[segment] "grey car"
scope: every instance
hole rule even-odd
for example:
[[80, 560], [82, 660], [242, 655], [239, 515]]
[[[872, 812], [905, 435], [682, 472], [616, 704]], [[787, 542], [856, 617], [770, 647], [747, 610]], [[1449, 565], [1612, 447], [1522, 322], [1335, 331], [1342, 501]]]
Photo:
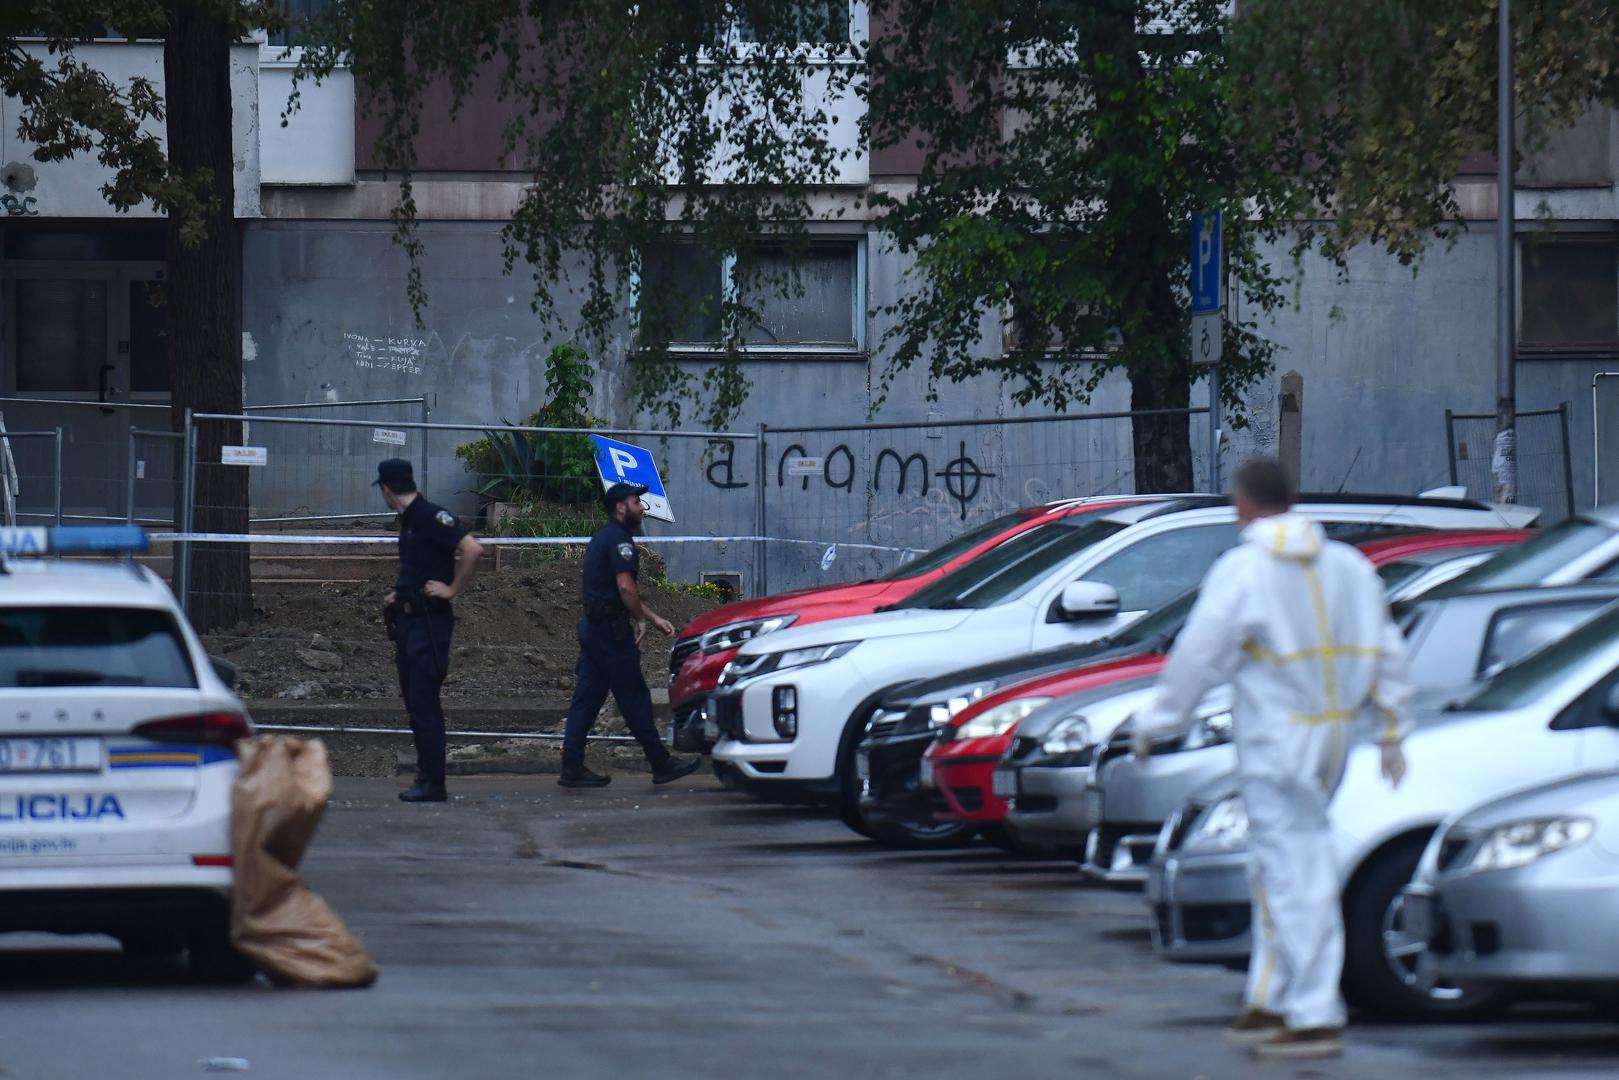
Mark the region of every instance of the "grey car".
[[[1153, 756], [1144, 761], [1130, 755], [1131, 726], [1127, 720], [1091, 763], [1089, 800], [1093, 827], [1086, 842], [1084, 869], [1092, 877], [1115, 885], [1140, 886], [1164, 820], [1198, 788], [1235, 768], [1235, 755], [1230, 743], [1229, 703], [1223, 690], [1210, 697], [1185, 731], [1172, 733], [1156, 743]], [[1427, 692], [1460, 695], [1498, 669], [1556, 639], [1603, 606], [1619, 598], [1619, 582], [1605, 582], [1439, 596], [1417, 600], [1396, 608], [1396, 617], [1407, 637], [1413, 680]]]
[[[1619, 895], [1619, 771], [1606, 771], [1558, 781], [1486, 803], [1451, 820], [1430, 841], [1411, 885], [1405, 891], [1405, 927], [1413, 948], [1427, 944], [1424, 962], [1433, 966], [1435, 977], [1469, 983], [1611, 983], [1619, 978], [1619, 920], [1614, 919], [1615, 897]], [[1605, 706], [1619, 719], [1619, 697], [1611, 696]]]

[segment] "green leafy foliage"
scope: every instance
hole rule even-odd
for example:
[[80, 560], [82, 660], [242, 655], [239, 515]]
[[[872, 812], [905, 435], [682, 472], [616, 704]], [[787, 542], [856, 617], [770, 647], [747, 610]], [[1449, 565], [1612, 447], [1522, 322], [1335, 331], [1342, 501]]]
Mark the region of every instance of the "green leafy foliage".
[[[1234, 139], [1246, 155], [1267, 166], [1290, 185], [1281, 210], [1297, 222], [1296, 251], [1315, 246], [1339, 263], [1350, 248], [1363, 241], [1383, 247], [1405, 263], [1413, 263], [1431, 241], [1451, 238], [1465, 226], [1457, 196], [1457, 178], [1467, 157], [1496, 150], [1498, 0], [1379, 0], [1348, 4], [1326, 0], [1247, 0], [1230, 36], [1235, 79], [1232, 114]], [[1513, 84], [1519, 112], [1517, 147], [1519, 160], [1542, 144], [1547, 132], [1570, 123], [1593, 102], [1619, 103], [1619, 7], [1610, 0], [1513, 0]]]

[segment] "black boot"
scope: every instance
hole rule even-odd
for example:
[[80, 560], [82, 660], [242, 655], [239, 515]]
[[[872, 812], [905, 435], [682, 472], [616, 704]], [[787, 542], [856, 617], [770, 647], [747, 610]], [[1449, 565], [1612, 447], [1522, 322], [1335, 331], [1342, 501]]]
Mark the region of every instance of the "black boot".
[[581, 764], [573, 767], [567, 766], [563, 767], [557, 781], [560, 786], [570, 788], [597, 788], [607, 786], [611, 781], [611, 776], [596, 773]]
[[447, 792], [443, 782], [434, 782], [418, 779], [412, 786], [399, 793], [398, 797], [401, 801], [409, 803], [430, 802], [443, 802], [447, 800]]
[[698, 769], [702, 763], [701, 755], [685, 758], [669, 757], [658, 767], [653, 770], [653, 784], [665, 784], [689, 775]]

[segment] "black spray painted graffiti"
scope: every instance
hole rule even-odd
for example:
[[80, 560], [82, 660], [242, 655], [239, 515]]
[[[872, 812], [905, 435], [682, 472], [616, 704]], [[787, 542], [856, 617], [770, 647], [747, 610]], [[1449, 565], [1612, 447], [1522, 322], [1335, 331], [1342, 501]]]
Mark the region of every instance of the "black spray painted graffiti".
[[[946, 463], [943, 468], [933, 471], [925, 454], [916, 451], [906, 456], [892, 448], [885, 448], [878, 453], [873, 467], [871, 489], [874, 494], [883, 492], [884, 465], [891, 459], [897, 470], [894, 492], [900, 495], [906, 494], [913, 465], [918, 469], [919, 497], [928, 496], [934, 478], [941, 480], [948, 497], [956, 503], [962, 520], [966, 520], [968, 508], [981, 494], [984, 480], [994, 478], [997, 474], [986, 471], [968, 454], [963, 440], [957, 456]], [[820, 459], [820, 480], [828, 487], [848, 493], [856, 489], [857, 461], [851, 447], [840, 443]], [[735, 478], [734, 447], [729, 441], [713, 440], [711, 445], [721, 448], [721, 453], [708, 466], [706, 476], [711, 485], [722, 490], [748, 487]], [[789, 479], [787, 468], [790, 460], [807, 458], [806, 447], [795, 443], [784, 448], [776, 461], [776, 483], [778, 488], [787, 486]], [[813, 474], [794, 473], [802, 491], [808, 491]]]

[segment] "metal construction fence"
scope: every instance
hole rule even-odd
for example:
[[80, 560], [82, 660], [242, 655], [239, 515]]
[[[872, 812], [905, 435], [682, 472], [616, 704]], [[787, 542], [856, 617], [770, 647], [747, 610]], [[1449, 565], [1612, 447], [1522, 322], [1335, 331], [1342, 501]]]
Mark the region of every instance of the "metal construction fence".
[[[0, 416], [4, 417], [17, 467], [15, 513], [18, 521], [136, 521], [148, 524], [173, 524], [179, 509], [184, 456], [171, 445], [187, 438], [173, 422], [172, 408], [167, 404], [52, 398], [0, 397]], [[312, 402], [252, 405], [244, 412], [253, 418], [293, 412], [302, 415], [347, 415], [376, 420], [429, 418], [428, 398], [418, 397], [365, 401]], [[21, 430], [44, 431], [60, 428], [59, 451], [27, 443]], [[294, 454], [305, 448], [284, 445], [276, 449]]]
[[[1134, 424], [1142, 414], [1113, 413], [809, 427], [732, 432], [522, 427], [274, 413], [193, 415], [184, 440], [159, 431], [131, 433], [131, 460], [149, 467], [129, 482], [130, 500], [159, 502], [178, 493], [184, 510], [175, 538], [194, 543], [241, 543], [248, 537], [210, 526], [228, 506], [210, 499], [245, 469], [254, 544], [371, 545], [391, 542], [378, 528], [391, 516], [373, 485], [377, 460], [393, 455], [415, 462], [419, 489], [474, 522], [481, 537], [516, 561], [538, 564], [583, 543], [599, 522], [594, 454], [585, 436], [595, 434], [636, 442], [654, 453], [679, 521], [647, 523], [654, 572], [681, 583], [713, 583], [726, 595], [752, 595], [879, 575], [949, 538], [1018, 508], [1064, 498], [1135, 491]], [[1155, 424], [1184, 422], [1193, 452], [1193, 490], [1210, 488], [1206, 408], [1153, 413]], [[182, 558], [175, 583], [189, 595], [192, 585]]]
[[[772, 539], [765, 586], [768, 591], [805, 587], [825, 581], [875, 577], [958, 534], [1016, 509], [1070, 497], [1135, 493], [1134, 426], [1146, 413], [1084, 414], [762, 429], [758, 446], [761, 493], [760, 533]], [[1154, 412], [1157, 421], [1185, 422], [1192, 451], [1194, 490], [1211, 490], [1207, 408]]]
[[[1517, 412], [1518, 503], [1541, 508], [1540, 525], [1552, 524], [1570, 516], [1575, 508], [1569, 430], [1569, 407], [1566, 402], [1553, 409]], [[1446, 434], [1451, 484], [1465, 487], [1469, 497], [1488, 501], [1494, 498], [1494, 481], [1491, 467], [1497, 420], [1494, 414], [1462, 414], [1446, 410]]]

